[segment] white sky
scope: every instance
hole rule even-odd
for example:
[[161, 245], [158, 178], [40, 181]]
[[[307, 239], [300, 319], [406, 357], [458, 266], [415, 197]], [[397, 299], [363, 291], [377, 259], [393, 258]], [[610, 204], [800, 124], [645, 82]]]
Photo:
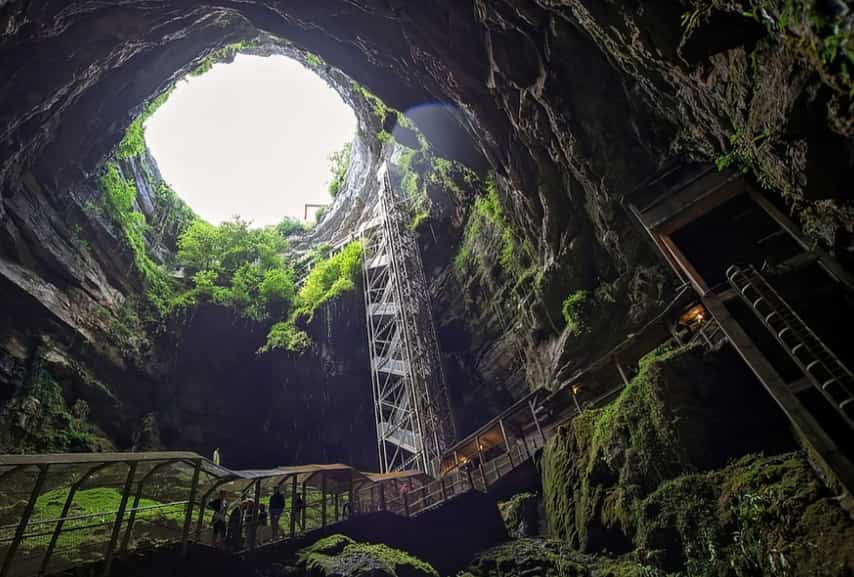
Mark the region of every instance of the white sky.
[[[145, 138], [164, 178], [201, 218], [216, 224], [237, 215], [259, 226], [278, 223], [285, 215], [302, 219], [305, 203], [328, 204], [331, 199], [326, 187], [330, 179], [329, 155], [353, 139], [357, 127], [354, 113], [322, 79], [295, 61], [282, 56], [265, 57], [237, 55], [233, 64], [217, 64], [206, 74], [180, 82], [168, 99], [145, 123]], [[309, 209], [309, 220], [313, 219], [314, 209]]]

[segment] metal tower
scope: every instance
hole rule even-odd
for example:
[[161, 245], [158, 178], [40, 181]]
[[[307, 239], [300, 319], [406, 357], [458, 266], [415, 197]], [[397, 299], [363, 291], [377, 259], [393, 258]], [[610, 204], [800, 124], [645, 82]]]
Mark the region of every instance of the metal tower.
[[416, 239], [407, 226], [410, 216], [406, 198], [399, 197], [392, 188], [385, 163], [377, 173], [380, 184], [378, 225], [363, 231], [364, 253], [363, 266], [366, 311], [380, 468], [382, 472], [411, 469], [418, 469], [436, 477], [443, 450], [453, 442], [455, 433], [430, 305], [429, 292]]

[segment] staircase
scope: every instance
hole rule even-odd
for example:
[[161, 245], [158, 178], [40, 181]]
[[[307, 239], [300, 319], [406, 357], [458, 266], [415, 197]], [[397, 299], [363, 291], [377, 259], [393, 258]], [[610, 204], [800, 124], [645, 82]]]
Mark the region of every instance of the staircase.
[[732, 266], [726, 272], [730, 284], [771, 333], [806, 376], [850, 426], [854, 429], [854, 375], [808, 326], [758, 271], [751, 267]]

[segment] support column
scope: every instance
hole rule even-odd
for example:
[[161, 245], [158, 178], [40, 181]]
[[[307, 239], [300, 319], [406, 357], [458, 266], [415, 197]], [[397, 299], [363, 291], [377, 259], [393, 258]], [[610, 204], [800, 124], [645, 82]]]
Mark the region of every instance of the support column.
[[43, 575], [46, 571], [60, 534], [76, 493], [89, 477], [96, 472], [110, 465], [106, 463], [95, 466], [90, 469], [69, 488], [69, 492], [65, 502], [63, 508], [47, 549], [43, 557], [39, 572], [39, 575]]
[[321, 493], [322, 497], [321, 502], [321, 527], [325, 529], [327, 522], [327, 505], [326, 482], [326, 476], [325, 472], [320, 472], [321, 482]]
[[500, 429], [505, 446], [507, 452], [511, 463], [511, 467], [515, 467], [513, 458], [512, 451], [506, 431], [503, 419], [499, 419], [499, 423]]
[[248, 540], [248, 546], [250, 550], [256, 549], [258, 528], [260, 517], [261, 479], [259, 479], [254, 482], [255, 487], [254, 494], [254, 511], [251, 520], [251, 524], [248, 528], [247, 534]]
[[340, 520], [339, 511], [339, 493], [336, 491], [334, 495], [334, 519], [336, 523]]
[[533, 421], [536, 427], [537, 432], [541, 440], [543, 446], [545, 446], [546, 440], [539, 422], [539, 420], [536, 414], [535, 407], [533, 401], [529, 401], [529, 406], [532, 416]]
[[385, 512], [386, 508], [385, 487], [383, 482], [379, 482], [379, 490], [380, 510]]
[[618, 358], [615, 354], [614, 358], [616, 366], [620, 375], [625, 386], [629, 386], [630, 382]]
[[120, 503], [119, 508], [116, 514], [116, 519], [114, 523], [110, 541], [105, 556], [103, 576], [107, 577], [110, 573], [113, 555], [124, 515], [129, 495], [137, 467], [136, 461], [129, 464], [129, 468]]
[[448, 498], [445, 483], [445, 479], [444, 477], [440, 477], [439, 481], [442, 498], [443, 501], [447, 501]]
[[298, 495], [297, 488], [298, 481], [297, 479], [297, 475], [294, 475], [292, 479], [291, 504], [289, 519], [290, 517], [290, 537], [293, 539], [295, 535], [296, 520], [296, 516], [298, 513], [296, 509], [297, 495]]
[[[192, 482], [183, 531], [182, 540], [182, 556], [186, 556], [188, 551], [189, 536], [192, 519], [193, 508], [197, 497], [199, 480], [201, 469], [201, 460], [198, 460], [195, 467]], [[203, 511], [203, 505], [199, 506]], [[131, 528], [129, 525], [128, 534]]]
[[2, 568], [0, 568], [0, 577], [6, 577], [11, 569], [12, 561], [18, 548], [22, 541], [26, 528], [34, 510], [36, 501], [40, 495], [46, 478], [49, 465], [39, 465], [39, 474], [30, 496], [29, 500], [16, 529], [15, 534], [5, 557]]

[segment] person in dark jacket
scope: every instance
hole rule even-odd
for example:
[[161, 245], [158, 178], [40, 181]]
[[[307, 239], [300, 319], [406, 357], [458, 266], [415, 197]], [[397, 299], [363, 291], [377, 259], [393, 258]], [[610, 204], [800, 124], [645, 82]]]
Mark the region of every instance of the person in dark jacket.
[[208, 503], [208, 507], [214, 511], [211, 522], [213, 530], [212, 535], [212, 546], [222, 545], [226, 537], [226, 518], [228, 506], [226, 490], [219, 491], [218, 497]]
[[273, 495], [270, 496], [269, 503], [269, 515], [273, 540], [278, 539], [279, 527], [279, 521], [285, 507], [285, 499], [279, 486], [275, 486]]
[[233, 507], [232, 511], [228, 518], [227, 537], [227, 542], [228, 548], [235, 552], [241, 549], [243, 541], [243, 519], [245, 507], [242, 503], [238, 506]]

